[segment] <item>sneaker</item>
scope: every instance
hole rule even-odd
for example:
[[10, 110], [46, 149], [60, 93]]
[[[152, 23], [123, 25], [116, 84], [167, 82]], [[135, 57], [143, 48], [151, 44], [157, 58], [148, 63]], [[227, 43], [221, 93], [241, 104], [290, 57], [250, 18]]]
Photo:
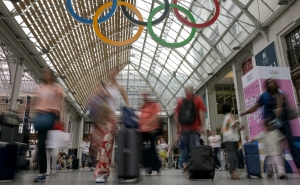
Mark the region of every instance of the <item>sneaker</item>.
[[287, 179], [289, 178], [285, 175], [283, 175], [278, 178], [280, 179]]
[[56, 170], [54, 170], [53, 169], [52, 174], [55, 174], [56, 172]]
[[105, 174], [97, 176], [97, 178], [95, 180], [96, 183], [106, 183], [107, 181], [107, 176], [108, 175]]
[[42, 182], [46, 180], [46, 175], [40, 175], [34, 179], [34, 182]]
[[93, 171], [96, 169], [93, 167], [90, 168], [92, 172]]
[[48, 172], [47, 171], [46, 176], [49, 176], [50, 174], [50, 172]]
[[155, 172], [154, 169], [151, 174], [152, 176], [153, 174], [153, 176], [158, 174], [156, 170]]

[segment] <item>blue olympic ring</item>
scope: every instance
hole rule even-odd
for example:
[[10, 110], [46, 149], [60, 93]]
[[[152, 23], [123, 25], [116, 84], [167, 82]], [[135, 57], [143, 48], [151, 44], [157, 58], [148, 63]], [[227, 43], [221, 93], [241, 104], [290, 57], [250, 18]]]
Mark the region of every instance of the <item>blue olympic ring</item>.
[[[85, 24], [91, 25], [93, 24], [93, 20], [92, 19], [88, 19], [80, 17], [78, 14], [76, 14], [72, 6], [72, 0], [67, 0], [66, 3], [67, 9], [69, 12], [76, 20]], [[117, 5], [118, 0], [112, 0], [112, 6], [110, 11], [104, 16], [98, 19], [98, 24], [102, 23], [108, 20], [115, 12], [117, 8], [118, 4]]]
[[278, 75], [280, 72], [277, 70], [269, 70], [269, 74], [274, 75]]

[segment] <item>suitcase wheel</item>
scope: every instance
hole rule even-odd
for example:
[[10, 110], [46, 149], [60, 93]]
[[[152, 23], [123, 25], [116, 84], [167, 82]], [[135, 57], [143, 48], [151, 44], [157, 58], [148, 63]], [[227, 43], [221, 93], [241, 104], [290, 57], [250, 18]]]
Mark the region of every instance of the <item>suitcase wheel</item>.
[[246, 178], [251, 179], [251, 176], [249, 175], [246, 176], [248, 177]]
[[258, 175], [258, 178], [262, 178], [262, 176], [260, 175]]

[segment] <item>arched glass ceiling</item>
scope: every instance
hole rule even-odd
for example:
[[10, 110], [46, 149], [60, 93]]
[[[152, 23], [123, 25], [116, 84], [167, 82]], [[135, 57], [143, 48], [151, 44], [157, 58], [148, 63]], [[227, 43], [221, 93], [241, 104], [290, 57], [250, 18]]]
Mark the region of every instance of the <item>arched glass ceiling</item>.
[[[199, 29], [191, 42], [184, 47], [173, 49], [162, 47], [152, 40], [146, 29], [138, 40], [129, 47], [118, 47], [109, 46], [100, 41], [93, 31], [92, 26], [80, 23], [72, 18], [66, 9], [65, 0], [50, 1], [46, 0], [39, 0], [33, 1], [23, 0], [17, 4], [6, 1], [6, 5], [17, 14], [16, 18], [38, 48], [45, 49], [50, 51], [45, 60], [60, 75], [64, 74], [68, 77], [60, 81], [66, 88], [76, 92], [75, 99], [84, 108], [87, 102], [89, 91], [97, 85], [100, 79], [107, 79], [108, 69], [116, 65], [124, 69], [122, 73], [130, 68], [144, 80], [153, 93], [162, 104], [167, 113], [172, 113], [177, 98], [183, 96], [183, 84], [192, 84], [196, 88], [200, 88], [208, 78], [208, 74], [226, 63], [229, 55], [233, 53], [232, 47], [241, 45], [253, 32], [258, 31], [267, 36], [261, 28], [262, 23], [270, 17], [279, 6], [275, 0], [234, 0], [220, 1], [221, 13], [217, 21], [212, 25], [203, 29]], [[136, 27], [129, 22], [118, 9], [114, 16], [100, 26], [101, 32], [115, 40], [125, 40], [137, 32]], [[153, 28], [155, 33], [166, 41], [171, 42], [179, 42], [188, 37], [191, 28], [182, 25], [174, 15], [172, 10], [164, 21]], [[190, 10], [198, 24], [210, 19], [215, 9], [214, 5], [212, 0], [179, 0], [179, 4]], [[84, 17], [92, 17], [99, 6], [110, 0], [85, 0], [77, 1], [73, 0], [73, 6], [76, 12]], [[164, 2], [160, 0], [151, 1], [146, 0], [126, 0], [139, 9], [146, 21], [151, 10]], [[160, 17], [161, 12], [154, 17]], [[128, 94], [131, 89], [128, 87]]]

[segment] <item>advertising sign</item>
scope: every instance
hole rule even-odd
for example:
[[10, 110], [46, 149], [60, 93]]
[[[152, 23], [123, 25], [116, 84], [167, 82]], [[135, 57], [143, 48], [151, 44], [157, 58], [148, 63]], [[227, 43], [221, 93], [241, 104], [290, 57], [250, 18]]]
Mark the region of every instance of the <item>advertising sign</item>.
[[252, 60], [252, 58], [247, 59], [246, 61], [244, 61], [242, 65], [243, 75], [247, 74], [247, 73], [253, 69]]
[[275, 47], [275, 45], [273, 41], [272, 43], [262, 50], [262, 51], [255, 55], [256, 65], [259, 66], [266, 66], [277, 67], [278, 65], [276, 54]]
[[[248, 109], [254, 105], [257, 101], [259, 97], [262, 93], [266, 91], [265, 86], [265, 81], [270, 78], [272, 78], [276, 80], [278, 84], [281, 91], [283, 92], [291, 106], [296, 107], [296, 101], [292, 82], [289, 68], [285, 67], [276, 67], [260, 66], [255, 68], [242, 77], [242, 79], [246, 109]], [[263, 122], [262, 113], [262, 109], [259, 110], [247, 116], [248, 126], [251, 139], [261, 132], [265, 130]], [[286, 171], [290, 173], [293, 172], [298, 172], [291, 155], [289, 149], [283, 149], [283, 156], [286, 162]], [[291, 128], [293, 136], [296, 141], [300, 141], [300, 122], [299, 118], [290, 121]], [[265, 147], [263, 143], [259, 143], [260, 155], [260, 159], [263, 167], [266, 154]], [[295, 145], [300, 147], [300, 142], [296, 142]]]

